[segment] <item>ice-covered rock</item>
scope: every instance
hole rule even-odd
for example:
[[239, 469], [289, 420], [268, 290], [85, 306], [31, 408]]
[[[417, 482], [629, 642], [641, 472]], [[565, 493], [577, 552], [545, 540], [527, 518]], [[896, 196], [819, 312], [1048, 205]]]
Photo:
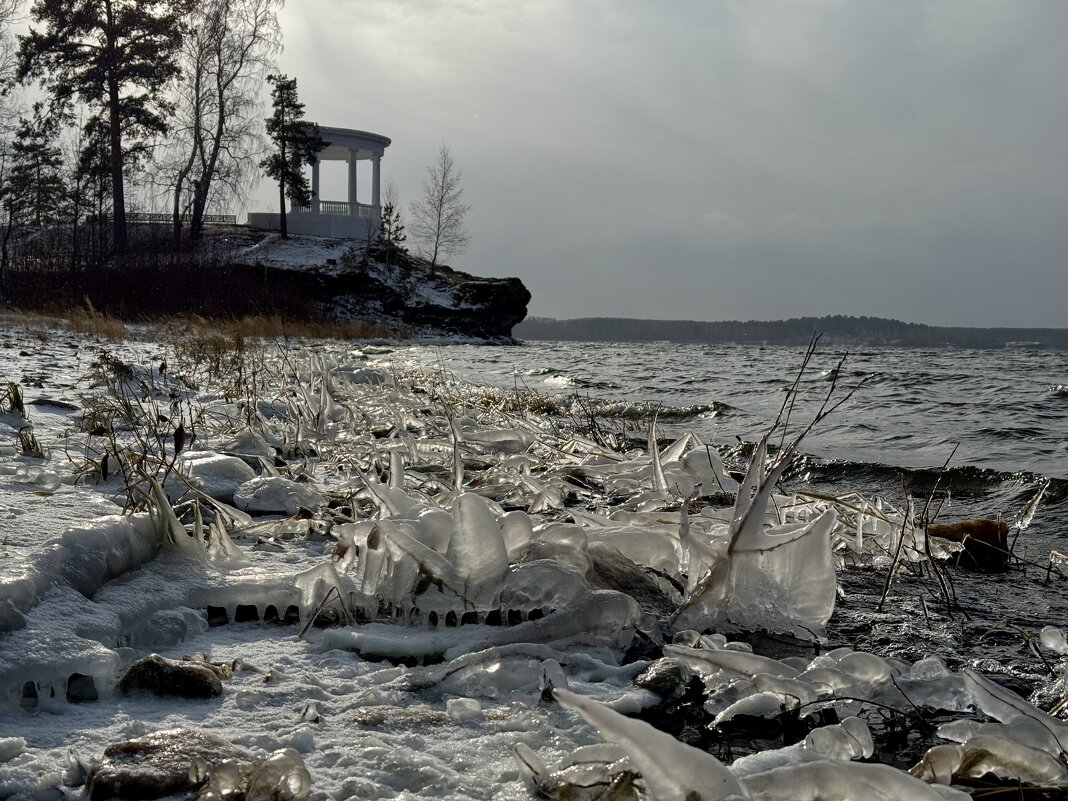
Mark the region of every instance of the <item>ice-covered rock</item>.
[[196, 765], [213, 765], [227, 759], [246, 762], [251, 759], [246, 752], [215, 736], [201, 731], [186, 729], [167, 729], [156, 733], [109, 745], [104, 751], [102, 760], [89, 773], [87, 783], [88, 794], [91, 801], [101, 801], [114, 798], [155, 798], [195, 790], [201, 781], [197, 770], [190, 770]]
[[326, 504], [326, 498], [311, 486], [278, 476], [261, 476], [245, 482], [238, 487], [234, 493], [234, 505], [243, 511], [255, 513], [294, 514], [300, 509], [314, 510]]
[[444, 556], [452, 563], [456, 578], [461, 585], [455, 588], [478, 609], [490, 604], [499, 591], [501, 580], [508, 568], [508, 554], [501, 529], [496, 517], [482, 497], [469, 493], [463, 493], [454, 501], [452, 534]]
[[962, 672], [964, 676], [965, 686], [979, 708], [986, 714], [1005, 724], [1015, 725], [1016, 721], [1023, 721], [1027, 726], [1044, 728], [1056, 743], [1058, 751], [1052, 752], [1055, 756], [1068, 751], [1068, 723], [1057, 719], [1038, 709], [1010, 691], [985, 678], [970, 668], [965, 668]]
[[233, 501], [235, 493], [239, 486], [254, 479], [256, 474], [243, 459], [210, 451], [201, 451], [183, 454], [182, 463], [182, 472], [197, 489], [209, 496], [228, 503]]
[[1063, 785], [1068, 779], [1068, 769], [1062, 760], [1043, 750], [1029, 747], [1008, 736], [989, 734], [979, 734], [968, 738], [964, 745], [946, 744], [934, 746], [925, 753], [920, 762], [912, 770], [912, 774], [927, 782], [935, 784], [948, 784], [954, 779], [982, 778], [990, 773], [1000, 778], [1040, 785]]
[[152, 654], [139, 660], [129, 667], [118, 684], [121, 692], [146, 691], [159, 695], [166, 695], [192, 699], [199, 699], [216, 697], [222, 693], [222, 684], [218, 673], [205, 664], [191, 661], [176, 661], [165, 659], [157, 654]]
[[248, 460], [254, 460], [262, 459], [273, 460], [276, 452], [275, 448], [267, 442], [263, 435], [253, 429], [244, 429], [219, 444], [218, 450], [224, 453], [242, 457]]

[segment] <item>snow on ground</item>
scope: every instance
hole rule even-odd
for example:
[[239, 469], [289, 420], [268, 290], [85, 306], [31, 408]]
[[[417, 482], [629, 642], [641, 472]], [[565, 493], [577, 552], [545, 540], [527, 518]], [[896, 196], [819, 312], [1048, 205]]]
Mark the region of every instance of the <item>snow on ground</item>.
[[[182, 601], [200, 609], [222, 601], [202, 596], [205, 582], [186, 577], [162, 557], [123, 578], [136, 592], [109, 587], [89, 599], [68, 591], [63, 598], [42, 586], [38, 605], [26, 610], [30, 628], [38, 626], [55, 638], [55, 660], [84, 657], [87, 644], [59, 642], [89, 624], [101, 625], [114, 640], [115, 672], [151, 649], [173, 659], [194, 653], [224, 664], [239, 664], [220, 699], [194, 702], [136, 694], [128, 697], [99, 682], [100, 701], [74, 704], [61, 697], [70, 663], [39, 667], [34, 678], [46, 688], [54, 681], [61, 698], [40, 697], [35, 708], [24, 709], [18, 696], [0, 700], [0, 768], [0, 798], [75, 798], [82, 791], [65, 783], [72, 756], [90, 766], [107, 744], [175, 726], [201, 728], [260, 755], [288, 745], [300, 752], [313, 776], [315, 798], [515, 798], [527, 795], [510, 749], [520, 741], [558, 760], [576, 746], [598, 740], [591, 730], [570, 714], [540, 700], [540, 660], [526, 660], [521, 677], [508, 668], [498, 697], [487, 697], [483, 673], [474, 671], [479, 710], [452, 702], [465, 697], [466, 682], [460, 677], [445, 685], [421, 677], [436, 670], [364, 661], [352, 653], [321, 647], [322, 631], [314, 628], [298, 639], [301, 623], [235, 623], [190, 634], [180, 644], [126, 646], [133, 624], [119, 625], [111, 618], [183, 609]], [[118, 479], [73, 483], [76, 465], [64, 454], [82, 455], [75, 411], [89, 388], [84, 376], [99, 348], [153, 364], [166, 355], [159, 345], [90, 343], [54, 330], [46, 343], [9, 329], [0, 344], [0, 377], [19, 382], [44, 364], [49, 366], [31, 385], [23, 384], [27, 416], [50, 459], [16, 456], [11, 442], [19, 420], [5, 420], [0, 476], [0, 599], [17, 597], [15, 582], [34, 571], [53, 569], [42, 562], [42, 546], [73, 526], [94, 526], [93, 519], [121, 512]], [[329, 560], [334, 541], [299, 542], [280, 536], [244, 543], [252, 564], [227, 576], [225, 583], [246, 583], [245, 600], [255, 602], [296, 600], [270, 592], [298, 572]], [[14, 642], [25, 642], [18, 631], [0, 636], [0, 669], [27, 656], [12, 653]], [[64, 482], [46, 495], [26, 476], [39, 470]], [[601, 698], [621, 694], [622, 689], [590, 685]], [[60, 406], [40, 405], [42, 399], [58, 402]], [[71, 616], [83, 623], [69, 626]]]
[[342, 261], [363, 243], [357, 240], [307, 236], [294, 236], [283, 240], [279, 234], [270, 233], [264, 235], [260, 241], [237, 252], [235, 262], [240, 264], [259, 265], [281, 269], [305, 269], [313, 267], [327, 274], [336, 274], [344, 270]]
[[[391, 370], [388, 348], [316, 343], [267, 347], [242, 374], [211, 377], [160, 342], [93, 343], [65, 333], [0, 330], [0, 376], [10, 381], [0, 421], [0, 798], [82, 798], [85, 775], [113, 742], [178, 727], [214, 734], [258, 757], [292, 747], [311, 773], [311, 798], [533, 798], [535, 780], [552, 797], [687, 798], [967, 799], [948, 782], [989, 773], [1053, 787], [1068, 785], [1068, 726], [971, 671], [952, 673], [937, 659], [909, 662], [848, 649], [776, 659], [703, 629], [748, 627], [816, 636], [834, 609], [835, 565], [876, 559], [898, 538], [911, 560], [923, 558], [923, 535], [888, 510], [773, 497], [786, 455], [756, 462], [741, 486], [738, 508], [681, 512], [674, 491], [697, 498], [701, 485], [738, 486], [692, 434], [664, 449], [619, 453], [475, 389]], [[694, 709], [721, 724], [806, 710], [832, 709], [843, 723], [818, 722], [797, 744], [766, 750], [726, 768], [713, 757], [628, 716], [675, 701], [695, 683], [704, 698]], [[915, 770], [925, 781], [885, 765], [866, 765], [880, 709], [908, 718], [916, 705], [966, 717]], [[115, 682], [132, 662], [152, 652], [212, 664], [223, 677], [221, 696], [197, 700], [118, 691]], [[17, 434], [28, 425], [43, 452], [32, 456]], [[971, 707], [999, 723], [970, 725]]]

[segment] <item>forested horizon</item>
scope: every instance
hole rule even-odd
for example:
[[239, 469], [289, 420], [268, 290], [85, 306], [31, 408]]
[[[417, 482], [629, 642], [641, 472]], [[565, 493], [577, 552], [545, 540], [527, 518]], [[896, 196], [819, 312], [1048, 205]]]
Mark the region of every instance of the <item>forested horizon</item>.
[[823, 341], [853, 345], [920, 347], [952, 346], [986, 348], [1020, 344], [1054, 348], [1068, 348], [1068, 328], [947, 327], [905, 322], [901, 320], [862, 316], [830, 315], [821, 317], [805, 317], [765, 321], [702, 321], [601, 317], [579, 318], [562, 320], [544, 317], [530, 317], [514, 328], [513, 335], [521, 339], [578, 341], [667, 341], [683, 343], [782, 344], [806, 344], [814, 333], [822, 333]]

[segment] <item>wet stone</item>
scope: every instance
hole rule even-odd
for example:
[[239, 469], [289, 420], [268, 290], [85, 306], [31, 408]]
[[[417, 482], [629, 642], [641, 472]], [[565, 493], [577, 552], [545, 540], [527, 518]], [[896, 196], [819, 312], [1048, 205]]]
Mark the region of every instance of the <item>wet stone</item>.
[[594, 542], [587, 550], [592, 564], [585, 576], [592, 589], [608, 589], [620, 591], [632, 597], [645, 613], [660, 619], [666, 618], [673, 613], [682, 597], [676, 593], [671, 594], [642, 568], [609, 546]]
[[640, 675], [635, 680], [636, 685], [655, 693], [665, 700], [672, 700], [680, 698], [687, 692], [693, 675], [690, 667], [680, 660], [672, 658], [662, 658], [655, 661]]
[[177, 662], [165, 659], [157, 654], [152, 654], [134, 663], [119, 682], [119, 689], [123, 692], [142, 690], [153, 692], [158, 695], [188, 698], [210, 698], [219, 696], [222, 692], [221, 678], [208, 666], [191, 662]]
[[152, 799], [195, 790], [202, 781], [191, 778], [191, 766], [195, 760], [202, 760], [210, 766], [229, 758], [247, 763], [251, 759], [248, 754], [216, 736], [189, 729], [171, 729], [126, 741], [111, 744], [105, 750], [101, 762], [88, 773], [87, 786], [90, 801], [101, 801], [105, 799]]

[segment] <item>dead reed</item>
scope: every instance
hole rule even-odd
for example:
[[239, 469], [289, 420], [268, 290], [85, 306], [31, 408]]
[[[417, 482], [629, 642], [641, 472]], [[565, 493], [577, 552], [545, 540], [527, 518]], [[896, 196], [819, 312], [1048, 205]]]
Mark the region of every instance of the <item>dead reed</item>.
[[126, 336], [126, 328], [122, 320], [95, 309], [90, 300], [86, 296], [83, 307], [74, 308], [67, 312], [67, 327], [71, 332], [91, 335], [114, 341], [123, 341]]

